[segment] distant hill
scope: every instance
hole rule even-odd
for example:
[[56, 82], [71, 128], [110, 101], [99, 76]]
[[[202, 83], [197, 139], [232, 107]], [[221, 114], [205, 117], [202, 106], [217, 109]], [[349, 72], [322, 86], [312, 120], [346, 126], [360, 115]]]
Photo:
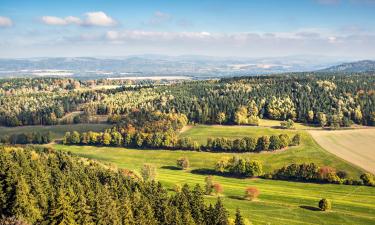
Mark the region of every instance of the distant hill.
[[320, 56], [298, 56], [258, 58], [218, 57], [189, 55], [177, 56], [149, 55], [135, 55], [133, 56], [106, 58], [80, 57], [70, 58], [63, 57], [57, 58], [37, 58], [15, 59], [0, 59], [0, 78], [9, 77], [62, 76], [66, 76], [80, 78], [88, 78], [92, 79], [97, 78], [136, 76], [163, 76], [167, 75], [180, 76], [189, 76], [197, 78], [205, 78], [264, 74], [293, 72], [312, 71], [321, 69], [344, 62], [336, 58]]
[[361, 60], [363, 61], [359, 61], [353, 62], [340, 64], [335, 66], [329, 67], [319, 71], [326, 72], [362, 72], [375, 71], [375, 61], [373, 60]]

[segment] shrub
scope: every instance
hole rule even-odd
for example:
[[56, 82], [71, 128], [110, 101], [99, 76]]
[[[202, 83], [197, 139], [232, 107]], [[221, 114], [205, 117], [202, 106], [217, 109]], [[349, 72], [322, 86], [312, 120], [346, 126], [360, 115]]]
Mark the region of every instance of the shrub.
[[289, 146], [290, 142], [290, 139], [288, 135], [286, 134], [280, 134], [279, 137], [280, 143], [279, 141], [280, 145], [279, 147], [282, 149], [283, 148], [287, 148], [285, 147]]
[[211, 176], [207, 176], [205, 179], [205, 193], [206, 195], [210, 195], [212, 194], [213, 184], [213, 177]]
[[301, 135], [299, 134], [297, 134], [293, 136], [291, 143], [292, 146], [298, 146], [300, 143], [301, 139]]
[[327, 180], [328, 176], [328, 174], [332, 173], [336, 173], [336, 170], [334, 168], [327, 166], [322, 166], [324, 167], [320, 167], [319, 170], [319, 178], [322, 180]]
[[147, 181], [152, 181], [156, 179], [156, 175], [157, 175], [156, 171], [156, 167], [154, 165], [150, 164], [144, 164], [141, 170], [141, 174], [144, 180]]
[[280, 149], [280, 140], [279, 136], [275, 135], [272, 135], [270, 138], [270, 147], [269, 145], [270, 150], [275, 150]]
[[270, 143], [270, 139], [269, 136], [263, 136], [259, 138], [258, 137], [257, 146], [257, 150], [259, 151], [268, 150], [269, 148]]
[[330, 200], [323, 198], [325, 199], [322, 199], [320, 200], [318, 205], [321, 210], [323, 211], [327, 211], [331, 209], [332, 208], [332, 204], [331, 204]]
[[260, 191], [255, 187], [247, 187], [245, 190], [245, 199], [249, 200], [250, 201], [257, 199], [260, 194]]
[[283, 129], [293, 129], [295, 128], [294, 123], [294, 121], [290, 119], [286, 120], [288, 121], [282, 121], [280, 124]]
[[215, 171], [217, 172], [224, 173], [228, 166], [230, 159], [229, 157], [223, 157], [218, 161], [216, 162], [215, 167]]
[[336, 173], [338, 177], [342, 178], [340, 179], [344, 179], [348, 178], [348, 173], [345, 171], [341, 170]]
[[369, 173], [365, 173], [361, 175], [360, 178], [362, 180], [365, 185], [371, 186], [375, 186], [375, 179], [373, 175]]
[[183, 170], [184, 170], [188, 169], [190, 164], [188, 158], [186, 157], [181, 157], [183, 158], [179, 158], [177, 161], [177, 167], [178, 167]]
[[338, 177], [336, 173], [332, 172], [330, 173], [328, 173], [326, 178], [329, 183], [342, 184], [343, 182], [343, 181], [339, 176]]

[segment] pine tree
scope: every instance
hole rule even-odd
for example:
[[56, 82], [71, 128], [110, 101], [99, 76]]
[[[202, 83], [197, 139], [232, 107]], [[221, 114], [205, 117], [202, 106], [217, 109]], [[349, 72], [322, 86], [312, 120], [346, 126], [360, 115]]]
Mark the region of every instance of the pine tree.
[[37, 220], [41, 219], [41, 212], [36, 203], [37, 203], [35, 198], [30, 192], [30, 188], [28, 184], [27, 184], [25, 179], [22, 175], [17, 178], [16, 177], [17, 182], [15, 188], [15, 194], [14, 199], [12, 203], [13, 203], [10, 210], [11, 214], [18, 218], [23, 219], [32, 223], [36, 222]]
[[85, 196], [84, 196], [82, 192], [78, 197], [77, 199], [76, 206], [76, 215], [77, 223], [79, 224], [92, 225], [94, 224], [92, 216], [91, 217], [92, 211], [90, 206], [87, 202], [87, 200]]
[[227, 211], [224, 207], [220, 198], [218, 198], [217, 203], [216, 202], [214, 210], [215, 214], [215, 224], [220, 225], [228, 225], [228, 213]]
[[235, 225], [245, 225], [244, 220], [240, 212], [239, 208], [237, 208], [235, 216]]
[[96, 211], [97, 217], [97, 225], [104, 225], [111, 224], [115, 225], [116, 224], [120, 224], [120, 221], [117, 213], [118, 207], [115, 200], [113, 199], [112, 198], [107, 186], [103, 186], [100, 190], [97, 197], [97, 208], [96, 206], [97, 212]]
[[77, 224], [75, 220], [75, 211], [73, 206], [71, 197], [66, 192], [63, 187], [60, 187], [57, 194], [57, 198], [56, 202], [51, 211], [50, 216], [50, 224], [53, 225], [75, 225]]

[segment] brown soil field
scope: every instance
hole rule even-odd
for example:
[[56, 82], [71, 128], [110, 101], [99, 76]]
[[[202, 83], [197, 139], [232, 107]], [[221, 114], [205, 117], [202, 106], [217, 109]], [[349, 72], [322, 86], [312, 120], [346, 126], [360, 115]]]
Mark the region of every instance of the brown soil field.
[[309, 132], [321, 147], [343, 159], [368, 171], [375, 174], [375, 129], [354, 129], [350, 130], [327, 131], [321, 130], [309, 130]]

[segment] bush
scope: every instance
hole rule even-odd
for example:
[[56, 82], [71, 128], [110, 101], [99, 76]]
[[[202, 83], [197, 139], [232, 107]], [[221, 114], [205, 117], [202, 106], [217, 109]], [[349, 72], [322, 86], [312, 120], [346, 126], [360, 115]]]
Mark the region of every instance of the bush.
[[348, 178], [348, 173], [345, 171], [341, 170], [336, 173], [338, 177], [342, 178], [340, 179], [344, 179]]
[[322, 199], [320, 200], [318, 205], [321, 210], [323, 211], [327, 211], [331, 209], [332, 208], [332, 204], [331, 204], [330, 200], [323, 198], [325, 199]]
[[177, 167], [178, 167], [183, 170], [184, 170], [188, 169], [190, 164], [188, 158], [186, 157], [181, 157], [183, 158], [179, 158], [177, 161]]
[[257, 199], [260, 194], [260, 191], [255, 187], [247, 187], [245, 190], [245, 199], [249, 200], [250, 201]]
[[282, 121], [280, 124], [283, 129], [293, 129], [295, 128], [294, 123], [294, 121], [290, 119], [286, 120], [288, 121]]
[[279, 141], [280, 145], [279, 147], [282, 149], [288, 147], [290, 143], [290, 139], [288, 135], [286, 134], [280, 134], [279, 137], [280, 143]]
[[360, 178], [362, 180], [365, 185], [371, 186], [375, 186], [375, 179], [373, 175], [369, 173], [365, 173], [361, 175]]
[[298, 146], [300, 143], [301, 139], [301, 135], [299, 134], [297, 134], [293, 136], [291, 144], [293, 146]]
[[210, 195], [212, 194], [213, 184], [213, 177], [211, 176], [207, 176], [205, 179], [205, 193], [206, 195]]

